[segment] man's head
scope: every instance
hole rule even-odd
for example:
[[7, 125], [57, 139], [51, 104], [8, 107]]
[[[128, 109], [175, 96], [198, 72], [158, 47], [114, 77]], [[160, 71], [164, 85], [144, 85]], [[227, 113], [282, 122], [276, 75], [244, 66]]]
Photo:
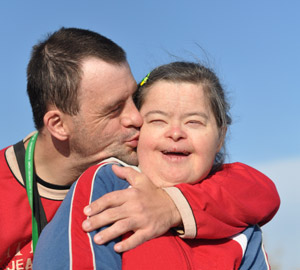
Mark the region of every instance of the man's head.
[[89, 166], [107, 157], [114, 156], [136, 165], [137, 161], [135, 150], [137, 142], [138, 130], [143, 121], [132, 100], [132, 95], [136, 89], [136, 83], [132, 75], [126, 59], [126, 55], [122, 48], [110, 40], [94, 32], [87, 30], [72, 28], [62, 28], [34, 47], [27, 71], [28, 80], [27, 89], [32, 107], [35, 125], [39, 131], [46, 130], [51, 134], [55, 147], [66, 156], [73, 155], [84, 167]]
[[62, 28], [51, 35], [45, 40], [39, 43], [33, 47], [31, 58], [27, 68], [27, 92], [31, 103], [36, 130], [39, 130], [44, 126], [43, 119], [49, 105], [53, 105], [63, 112], [72, 115], [78, 114], [79, 106], [77, 97], [82, 75], [82, 63], [84, 59], [92, 57], [98, 58], [110, 64], [120, 65], [127, 63], [125, 51], [112, 41], [101, 35], [92, 31], [74, 28]]

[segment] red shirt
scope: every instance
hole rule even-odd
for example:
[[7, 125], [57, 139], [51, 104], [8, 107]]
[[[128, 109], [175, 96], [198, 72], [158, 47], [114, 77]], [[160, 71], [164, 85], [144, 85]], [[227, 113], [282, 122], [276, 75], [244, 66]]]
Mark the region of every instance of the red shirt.
[[[31, 209], [28, 200], [26, 190], [22, 182], [15, 177], [7, 163], [5, 156], [5, 148], [0, 153], [0, 211], [1, 215], [0, 224], [0, 269], [31, 269], [33, 255], [32, 248], [32, 222]], [[52, 219], [57, 209], [62, 201], [42, 198], [42, 202], [46, 215], [48, 221]]]

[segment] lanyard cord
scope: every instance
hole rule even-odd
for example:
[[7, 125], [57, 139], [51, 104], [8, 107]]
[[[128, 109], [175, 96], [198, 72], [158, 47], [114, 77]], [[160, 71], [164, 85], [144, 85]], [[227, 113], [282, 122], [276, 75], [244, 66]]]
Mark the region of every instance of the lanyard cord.
[[38, 238], [38, 226], [37, 221], [34, 214], [33, 201], [33, 169], [34, 165], [33, 161], [34, 155], [34, 150], [38, 134], [38, 132], [31, 137], [31, 138], [28, 144], [25, 155], [25, 164], [26, 184], [26, 189], [30, 206], [32, 211], [32, 233], [33, 251], [34, 253]]

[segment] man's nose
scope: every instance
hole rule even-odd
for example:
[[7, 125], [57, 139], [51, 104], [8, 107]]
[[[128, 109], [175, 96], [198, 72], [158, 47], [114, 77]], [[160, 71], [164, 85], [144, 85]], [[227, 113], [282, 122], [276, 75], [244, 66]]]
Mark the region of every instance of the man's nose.
[[139, 128], [141, 127], [143, 123], [143, 119], [140, 113], [131, 99], [126, 105], [124, 109], [123, 115], [121, 121], [122, 121], [122, 125], [126, 127], [132, 127]]

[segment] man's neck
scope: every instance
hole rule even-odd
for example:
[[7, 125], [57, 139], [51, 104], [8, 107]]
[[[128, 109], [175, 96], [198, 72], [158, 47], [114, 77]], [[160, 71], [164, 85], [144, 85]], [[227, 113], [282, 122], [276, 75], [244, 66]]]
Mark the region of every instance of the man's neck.
[[78, 178], [85, 168], [81, 168], [79, 161], [72, 157], [68, 150], [68, 142], [56, 142], [49, 135], [39, 134], [36, 143], [34, 155], [34, 159], [36, 174], [42, 179], [46, 182], [57, 185], [71, 185]]

